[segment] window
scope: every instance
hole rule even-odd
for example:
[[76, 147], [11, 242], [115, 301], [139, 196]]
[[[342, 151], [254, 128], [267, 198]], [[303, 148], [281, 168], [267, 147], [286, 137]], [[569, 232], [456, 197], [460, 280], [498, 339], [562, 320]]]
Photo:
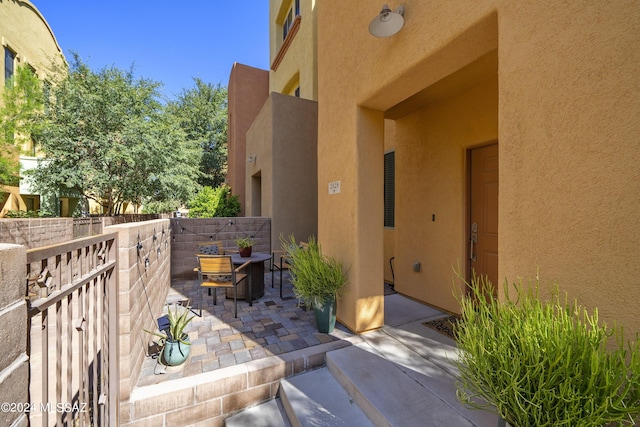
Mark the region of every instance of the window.
[[284, 41], [289, 33], [292, 26], [296, 17], [300, 15], [300, 0], [295, 0], [294, 4], [291, 9], [289, 9], [287, 16], [282, 25], [282, 31], [283, 35], [282, 40]]
[[285, 40], [293, 23], [293, 11], [294, 10], [290, 9], [288, 14], [287, 17], [283, 23], [283, 40]]
[[294, 94], [295, 97], [300, 97], [300, 88], [299, 86], [295, 89]]
[[11, 82], [14, 75], [14, 71], [15, 53], [5, 46], [5, 85], [7, 86], [11, 85]]
[[395, 151], [384, 154], [384, 227], [394, 227], [395, 219], [394, 221], [395, 213]]

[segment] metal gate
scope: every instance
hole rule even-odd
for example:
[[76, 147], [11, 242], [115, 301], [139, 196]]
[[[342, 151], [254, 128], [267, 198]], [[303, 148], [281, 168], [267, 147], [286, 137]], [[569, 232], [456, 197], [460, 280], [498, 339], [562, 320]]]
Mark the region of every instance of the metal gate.
[[118, 336], [118, 254], [117, 233], [88, 237], [57, 245], [27, 251], [27, 296], [29, 317], [28, 350], [30, 368], [29, 395], [30, 426], [117, 426], [119, 401]]

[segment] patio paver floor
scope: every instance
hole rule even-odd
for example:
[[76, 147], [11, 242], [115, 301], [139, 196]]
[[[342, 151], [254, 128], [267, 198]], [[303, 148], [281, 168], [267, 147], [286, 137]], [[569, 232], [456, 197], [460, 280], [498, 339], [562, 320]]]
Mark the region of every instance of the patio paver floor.
[[[339, 323], [330, 335], [317, 332], [313, 312], [299, 306], [298, 301], [293, 295], [288, 273], [284, 273], [283, 300], [279, 295], [279, 272], [275, 276], [275, 285], [272, 289], [271, 273], [267, 270], [265, 274], [265, 294], [251, 306], [244, 300], [238, 300], [238, 318], [233, 317], [233, 301], [225, 298], [223, 289], [218, 290], [218, 304], [213, 306], [213, 298], [204, 291], [200, 297], [198, 279], [173, 279], [166, 303], [172, 304], [188, 299], [192, 300], [192, 311], [196, 316], [186, 330], [189, 334], [192, 345], [190, 355], [185, 363], [176, 367], [165, 367], [159, 363], [156, 357], [149, 356], [145, 357], [137, 386], [145, 386], [175, 379], [182, 378], [275, 355], [293, 351], [352, 336], [351, 332]], [[197, 316], [201, 302], [204, 302], [202, 317]]]

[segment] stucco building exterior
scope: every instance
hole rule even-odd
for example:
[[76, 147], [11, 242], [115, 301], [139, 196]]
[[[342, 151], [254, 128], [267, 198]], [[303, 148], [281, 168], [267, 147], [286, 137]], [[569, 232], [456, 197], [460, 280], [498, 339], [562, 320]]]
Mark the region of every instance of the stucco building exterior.
[[246, 154], [246, 133], [269, 95], [269, 75], [268, 71], [237, 63], [234, 63], [230, 75], [228, 87], [228, 167], [227, 184], [231, 187], [233, 194], [238, 196], [241, 204], [241, 215], [246, 215], [245, 190]]
[[[504, 280], [539, 279], [544, 284], [558, 281], [560, 289], [591, 309], [597, 307], [602, 321], [621, 323], [629, 334], [640, 330], [636, 307], [640, 294], [640, 265], [638, 259], [640, 196], [640, 146], [638, 142], [640, 109], [640, 5], [635, 1], [520, 2], [484, 0], [433, 3], [416, 0], [405, 0], [404, 27], [395, 35], [380, 39], [368, 33], [369, 22], [379, 13], [381, 4], [371, 0], [317, 1], [318, 129], [318, 237], [325, 251], [350, 265], [350, 285], [338, 305], [338, 319], [357, 333], [383, 325], [383, 279], [390, 255], [394, 257], [395, 289], [408, 296], [455, 313], [460, 311], [456, 296], [465, 289], [452, 271], [459, 267], [465, 276], [472, 268], [492, 278], [501, 287]], [[384, 152], [395, 153], [395, 219], [393, 229], [384, 229]]]
[[[272, 218], [272, 249], [280, 249], [280, 236], [294, 234], [298, 240], [306, 240], [311, 235], [317, 235], [317, 103], [316, 0], [271, 0], [269, 21], [270, 53], [271, 66], [268, 72], [268, 94], [248, 129], [233, 130], [231, 105], [245, 101], [234, 101], [240, 92], [231, 89], [245, 86], [245, 90], [253, 86], [248, 75], [242, 77], [238, 70], [239, 64], [235, 64], [229, 86], [230, 123], [228, 180], [234, 194], [240, 195], [245, 216], [264, 216]], [[259, 96], [254, 94], [252, 100], [257, 100]]]
[[[4, 73], [0, 74], [0, 93], [20, 66], [29, 66], [41, 80], [46, 81], [54, 71], [54, 64], [64, 64], [64, 57], [53, 32], [45, 19], [35, 6], [29, 0], [0, 2], [0, 35], [2, 47]], [[37, 211], [41, 208], [41, 195], [33, 193], [26, 181], [21, 180], [20, 185], [8, 185], [2, 186], [7, 193], [0, 204], [2, 216], [9, 210]], [[37, 150], [32, 141], [28, 140], [22, 144], [20, 158], [21, 170], [32, 168], [36, 166]], [[69, 216], [78, 201], [77, 195], [59, 194], [52, 201], [61, 216]]]

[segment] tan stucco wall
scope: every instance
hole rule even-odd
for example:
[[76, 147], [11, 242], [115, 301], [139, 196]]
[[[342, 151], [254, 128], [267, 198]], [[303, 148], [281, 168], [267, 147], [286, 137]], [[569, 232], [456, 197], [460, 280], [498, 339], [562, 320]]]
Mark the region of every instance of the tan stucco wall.
[[[62, 57], [62, 52], [51, 29], [45, 19], [30, 1], [6, 1], [0, 3], [0, 35], [2, 39], [2, 48], [8, 47], [17, 54], [16, 65], [28, 64], [34, 68], [39, 77], [44, 78], [52, 71], [50, 66], [53, 61], [60, 61]], [[5, 88], [4, 73], [0, 73], [0, 87]]]
[[534, 277], [538, 266], [543, 280], [558, 280], [564, 289], [590, 307], [598, 307], [601, 318], [609, 323], [616, 320], [630, 332], [640, 331], [640, 318], [635, 307], [640, 297], [640, 266], [638, 259], [640, 196], [640, 146], [638, 142], [640, 109], [640, 4], [635, 1], [619, 1], [611, 3], [573, 2], [564, 6], [550, 2], [513, 5], [506, 2], [501, 15], [501, 40], [506, 39], [501, 51], [501, 67], [505, 75], [501, 79], [500, 122], [501, 144], [501, 200], [501, 275], [513, 278], [517, 276]]
[[228, 88], [228, 162], [227, 183], [231, 188], [233, 194], [238, 196], [241, 204], [241, 216], [246, 214], [244, 201], [246, 192], [245, 187], [246, 141], [246, 133], [268, 96], [269, 76], [268, 71], [259, 69], [238, 63], [234, 63], [230, 74]]
[[[270, 80], [269, 91], [283, 93], [288, 89], [289, 83], [299, 75], [300, 97], [312, 100], [317, 100], [317, 25], [316, 0], [300, 0], [300, 14], [301, 18], [300, 27], [288, 48], [282, 61], [275, 70], [270, 69]], [[281, 26], [287, 12], [294, 3], [294, 0], [270, 0], [270, 60], [272, 64], [283, 44]]]
[[[417, 0], [405, 2], [405, 27], [393, 37], [378, 40], [367, 33], [368, 22], [380, 11], [378, 3], [351, 0], [318, 4], [319, 194], [319, 238], [325, 250], [351, 264], [349, 291], [339, 303], [338, 316], [351, 328], [358, 331], [378, 326], [382, 323], [380, 290], [384, 268], [382, 202], [383, 117], [396, 120], [396, 225], [395, 229], [396, 289], [450, 311], [458, 311], [452, 295], [452, 267], [466, 259], [466, 148], [498, 139], [500, 160], [499, 216], [499, 277], [534, 277], [538, 267], [543, 281], [556, 280], [573, 296], [591, 308], [598, 306], [602, 320], [622, 323], [627, 330], [640, 330], [640, 323], [633, 306], [640, 296], [640, 266], [635, 262], [640, 234], [636, 221], [640, 206], [640, 185], [637, 119], [640, 112], [640, 9], [635, 1], [608, 3], [581, 1], [566, 3], [549, 2], [466, 1], [428, 5]], [[326, 185], [340, 179], [342, 194], [327, 195]], [[412, 262], [418, 260], [423, 264], [420, 274], [411, 271]]]
[[[461, 92], [450, 98], [436, 102], [412, 114], [397, 120], [396, 179], [397, 192], [396, 205], [395, 248], [396, 258], [394, 267], [397, 291], [449, 311], [458, 312], [459, 305], [452, 290], [452, 267], [460, 263], [464, 266], [466, 255], [466, 201], [465, 194], [467, 175], [466, 148], [495, 140], [497, 136], [497, 75], [493, 78]], [[413, 272], [414, 262], [420, 262], [420, 272]]]
[[317, 186], [317, 102], [276, 93], [272, 93], [247, 133], [247, 154], [256, 157], [255, 163], [247, 163], [246, 184], [247, 191], [246, 200], [247, 212], [254, 216], [272, 217], [272, 249], [280, 249], [280, 235], [288, 236], [293, 233], [298, 240], [306, 240], [311, 235], [317, 235], [317, 196], [314, 190]]

